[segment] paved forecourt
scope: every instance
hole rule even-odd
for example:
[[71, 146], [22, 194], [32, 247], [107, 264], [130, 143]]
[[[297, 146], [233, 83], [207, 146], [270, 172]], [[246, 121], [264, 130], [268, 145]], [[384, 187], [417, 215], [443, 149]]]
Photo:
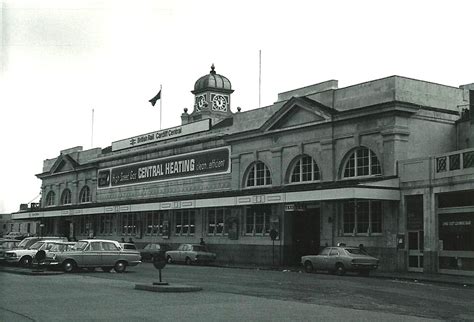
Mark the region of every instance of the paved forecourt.
[[293, 321], [324, 320], [405, 321], [420, 321], [425, 319], [399, 315], [285, 301], [225, 293], [209, 292], [204, 289], [199, 292], [181, 293], [146, 292], [135, 289], [135, 283], [124, 281], [97, 278], [85, 275], [65, 274], [53, 276], [42, 276], [20, 275], [0, 272], [2, 287], [0, 299], [0, 321], [92, 321], [135, 321], [139, 320], [216, 321]]

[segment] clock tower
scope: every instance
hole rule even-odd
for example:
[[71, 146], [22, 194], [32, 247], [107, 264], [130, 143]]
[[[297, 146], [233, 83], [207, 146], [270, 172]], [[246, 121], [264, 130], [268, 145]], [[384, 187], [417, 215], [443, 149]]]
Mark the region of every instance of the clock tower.
[[[195, 83], [193, 91], [190, 92], [194, 94], [194, 109], [191, 114], [186, 117], [187, 121], [186, 123], [196, 121], [207, 118], [211, 118], [213, 125], [226, 118], [232, 115], [230, 107], [231, 100], [230, 96], [233, 92], [230, 81], [226, 77], [216, 73], [214, 64], [212, 64], [210, 73], [199, 78]], [[184, 122], [185, 119], [182, 117]]]

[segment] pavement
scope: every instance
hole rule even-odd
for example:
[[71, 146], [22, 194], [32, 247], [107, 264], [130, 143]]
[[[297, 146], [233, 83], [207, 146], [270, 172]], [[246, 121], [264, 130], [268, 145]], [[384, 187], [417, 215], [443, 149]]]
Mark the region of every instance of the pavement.
[[[370, 273], [370, 277], [374, 278], [398, 280], [403, 280], [412, 282], [456, 285], [466, 287], [474, 287], [474, 276], [466, 276], [434, 273], [412, 272], [385, 272], [376, 270]], [[54, 275], [63, 274], [63, 271], [55, 271], [43, 269], [28, 269], [11, 266], [0, 265], [0, 271], [17, 274], [30, 275]], [[268, 270], [287, 272], [298, 272], [303, 271], [303, 267], [287, 267], [265, 266], [243, 265], [217, 265], [215, 266], [223, 267], [243, 269]]]
[[[441, 284], [456, 285], [467, 287], [474, 287], [474, 276], [455, 275], [434, 273], [412, 272], [387, 272], [375, 270], [370, 272], [370, 277], [383, 279], [404, 280], [414, 282], [420, 282]], [[237, 268], [248, 269], [271, 270], [289, 272], [299, 272], [304, 271], [303, 267], [294, 266], [286, 267], [256, 266], [221, 265], [221, 267]]]

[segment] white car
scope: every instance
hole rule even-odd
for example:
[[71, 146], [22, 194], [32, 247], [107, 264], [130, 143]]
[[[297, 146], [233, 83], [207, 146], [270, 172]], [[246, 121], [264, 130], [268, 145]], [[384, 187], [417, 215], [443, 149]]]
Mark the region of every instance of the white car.
[[6, 263], [15, 264], [19, 264], [20, 266], [27, 267], [31, 266], [33, 260], [37, 252], [40, 250], [48, 251], [53, 245], [62, 242], [58, 240], [42, 240], [35, 243], [28, 248], [24, 249], [18, 248], [20, 249], [15, 249], [5, 252], [4, 259]]
[[216, 259], [216, 254], [208, 251], [206, 246], [202, 245], [190, 244], [181, 244], [177, 250], [166, 251], [166, 259], [168, 263], [183, 262], [188, 265], [195, 263], [201, 263], [208, 264], [214, 262]]
[[54, 261], [50, 263], [51, 266], [62, 267], [64, 271], [68, 273], [81, 268], [86, 268], [92, 271], [99, 266], [103, 271], [108, 272], [113, 268], [116, 272], [120, 273], [124, 272], [127, 266], [135, 266], [141, 263], [141, 256], [139, 251], [131, 249], [123, 249], [119, 242], [112, 240], [90, 239], [85, 239], [77, 242], [73, 250], [55, 253]]

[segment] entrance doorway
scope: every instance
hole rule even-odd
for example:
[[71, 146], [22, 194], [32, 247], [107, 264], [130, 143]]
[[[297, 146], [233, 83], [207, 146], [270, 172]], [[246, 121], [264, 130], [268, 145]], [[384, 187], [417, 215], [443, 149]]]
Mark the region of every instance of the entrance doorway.
[[69, 237], [67, 238], [72, 239], [74, 230], [72, 221], [67, 219], [64, 219], [60, 221], [59, 229], [59, 235], [65, 237]]
[[423, 248], [424, 246], [423, 241], [424, 237], [424, 233], [421, 229], [421, 231], [408, 231], [408, 271], [412, 271], [421, 272], [423, 271]]
[[320, 247], [320, 208], [315, 208], [313, 209], [308, 209], [304, 211], [296, 211], [292, 214], [293, 218], [293, 234], [292, 232], [293, 240], [293, 264], [299, 264], [302, 256], [310, 254], [318, 254]]

